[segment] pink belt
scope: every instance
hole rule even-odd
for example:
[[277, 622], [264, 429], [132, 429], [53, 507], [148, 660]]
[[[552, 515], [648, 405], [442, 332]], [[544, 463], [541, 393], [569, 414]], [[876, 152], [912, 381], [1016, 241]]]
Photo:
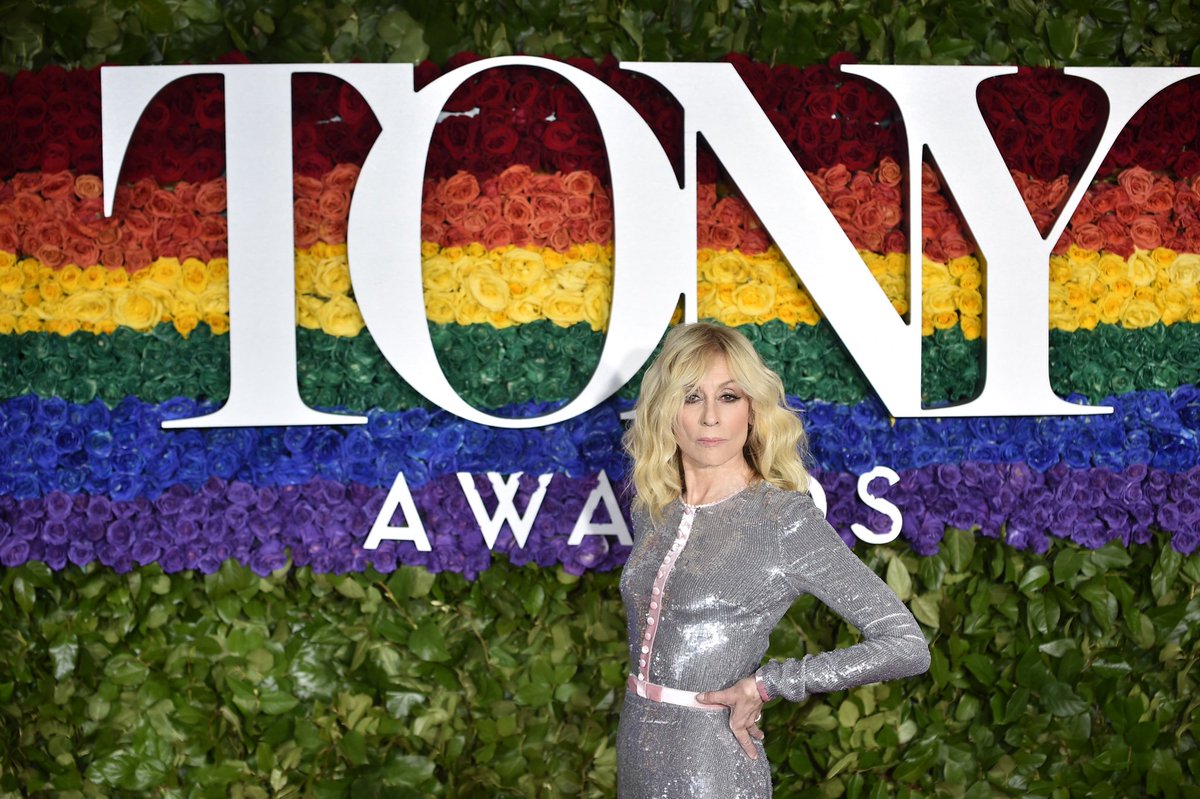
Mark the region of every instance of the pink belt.
[[704, 704], [698, 701], [696, 692], [684, 691], [643, 681], [639, 681], [635, 675], [630, 675], [627, 682], [628, 688], [639, 696], [657, 702], [661, 702], [714, 712], [720, 712], [729, 709], [724, 705]]

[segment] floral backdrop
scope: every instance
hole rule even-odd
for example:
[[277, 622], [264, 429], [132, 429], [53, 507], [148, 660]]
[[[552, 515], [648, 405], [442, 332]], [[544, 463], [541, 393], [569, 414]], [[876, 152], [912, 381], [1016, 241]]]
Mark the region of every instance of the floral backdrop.
[[[459, 421], [424, 402], [392, 372], [372, 342], [355, 302], [345, 242], [348, 209], [359, 167], [380, 129], [359, 94], [336, 79], [305, 74], [295, 78], [295, 286], [302, 391], [313, 405], [367, 411], [366, 427], [162, 431], [159, 423], [219, 404], [227, 393], [228, 317], [222, 89], [211, 77], [178, 81], [150, 103], [131, 145], [110, 219], [101, 215], [98, 72], [51, 69], [18, 74], [3, 86], [4, 185], [0, 192], [0, 329], [5, 357], [0, 488], [0, 563], [101, 564], [123, 570], [136, 564], [213, 572], [230, 556], [264, 574], [291, 562], [324, 570], [394, 569], [399, 562], [475, 575], [491, 561], [454, 473], [526, 472], [517, 507], [524, 507], [540, 473], [557, 474], [525, 548], [503, 535], [498, 547], [514, 563], [562, 564], [572, 572], [620, 565], [623, 547], [597, 536], [573, 548], [563, 543], [601, 469], [616, 482], [624, 477], [620, 417], [636, 395], [636, 380], [603, 406], [566, 424], [517, 433]], [[860, 503], [853, 485], [875, 464], [898, 470], [900, 483], [877, 492], [901, 508], [904, 536], [919, 554], [934, 554], [946, 528], [969, 529], [1041, 552], [1054, 535], [1089, 546], [1145, 544], [1158, 528], [1186, 555], [1200, 544], [1200, 397], [1193, 332], [1200, 321], [1200, 234], [1194, 86], [1183, 82], [1161, 93], [1122, 132], [1048, 263], [1053, 385], [1063, 396], [1116, 408], [1108, 417], [891, 421], [832, 337], [815, 303], [711, 154], [703, 151], [698, 169], [697, 314], [742, 329], [779, 373], [809, 425], [816, 474], [830, 498], [829, 517], [851, 544], [854, 521], [879, 528], [883, 517]], [[573, 397], [596, 361], [607, 322], [613, 272], [610, 179], [595, 118], [573, 87], [545, 70], [512, 68], [481, 73], [452, 96], [430, 147], [422, 210], [422, 265], [430, 330], [452, 383], [478, 406], [519, 414]], [[864, 80], [838, 73], [843, 57], [801, 70], [730, 57], [899, 314], [908, 314], [902, 121], [890, 97]], [[1053, 222], [1106, 109], [1091, 85], [1050, 70], [1028, 70], [982, 84], [979, 103], [1034, 219], [1044, 230]], [[934, 168], [922, 164], [922, 308], [924, 401], [934, 404], [970, 397], [979, 380], [985, 268]], [[431, 554], [399, 542], [364, 552], [362, 542], [398, 472], [403, 472], [436, 544]], [[678, 163], [682, 110], [650, 81], [622, 71], [612, 62], [575, 61], [629, 98]], [[426, 61], [416, 72], [422, 85], [444, 71]]]
[[[923, 328], [922, 398], [930, 407], [971, 398], [981, 381], [987, 267], [934, 164], [906, 165], [904, 123], [888, 95], [838, 69], [844, 63], [1182, 64], [1198, 43], [1187, 5], [1124, 12], [1115, 3], [1034, 19], [1020, 3], [1001, 8], [847, 2], [812, 11], [769, 0], [596, 10], [590, 2], [479, 4], [402, 9], [365, 3], [291, 7], [145, 0], [133, 5], [28, 4], [0, 33], [0, 454], [0, 796], [612, 796], [616, 777], [612, 742], [626, 665], [616, 571], [628, 553], [613, 536], [565, 543], [602, 471], [619, 488], [628, 468], [618, 444], [639, 378], [596, 409], [564, 424], [520, 432], [468, 424], [430, 405], [389, 368], [359, 316], [345, 244], [348, 208], [361, 165], [380, 128], [355, 91], [328, 76], [297, 75], [293, 109], [296, 330], [301, 397], [312, 406], [363, 413], [367, 425], [164, 431], [161, 422], [217, 408], [228, 396], [229, 328], [223, 97], [219, 79], [187, 78], [161, 91], [142, 117], [118, 180], [114, 216], [101, 215], [99, 63], [222, 61], [416, 61], [418, 85], [480, 57], [517, 51], [565, 57], [630, 100], [680, 167], [682, 110], [652, 82], [617, 69], [614, 58], [732, 61], [896, 310]], [[696, 197], [698, 316], [739, 328], [780, 375], [807, 425], [831, 523], [910, 606], [931, 642], [932, 668], [924, 677], [767, 708], [768, 750], [779, 797], [1195, 796], [1200, 754], [1194, 678], [1200, 575], [1200, 252], [1197, 82], [1183, 81], [1152, 99], [1121, 134], [1048, 261], [1051, 385], [1074, 402], [1112, 406], [1112, 415], [1064, 418], [890, 419], [781, 253], [713, 155], [701, 146]], [[430, 334], [448, 379], [468, 402], [498, 414], [529, 415], [562, 404], [583, 386], [598, 359], [608, 318], [613, 268], [611, 182], [595, 120], [577, 92], [546, 70], [514, 68], [482, 72], [452, 97], [429, 149], [419, 243]], [[978, 103], [1035, 222], [1048, 231], [1108, 112], [1090, 84], [1038, 66], [982, 84]], [[524, 547], [504, 528], [489, 552], [457, 476], [468, 472], [489, 509], [497, 507], [486, 472], [523, 473], [515, 506], [524, 510], [541, 474], [554, 475]], [[810, 598], [800, 600], [772, 638], [773, 657], [847, 645], [855, 635]], [[404, 474], [433, 547], [362, 545], [397, 474]], [[878, 465], [896, 470], [900, 481], [869, 488], [901, 509], [901, 540], [883, 547], [856, 543], [849, 526], [889, 524], [857, 496], [858, 477]], [[922, 180], [922, 307], [908, 308], [907, 176]]]

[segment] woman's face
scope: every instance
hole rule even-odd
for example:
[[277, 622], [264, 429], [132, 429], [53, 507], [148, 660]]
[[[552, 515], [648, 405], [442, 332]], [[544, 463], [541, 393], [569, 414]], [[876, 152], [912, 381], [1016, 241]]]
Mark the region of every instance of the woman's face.
[[750, 399], [729, 372], [727, 361], [722, 354], [713, 359], [706, 374], [685, 396], [675, 421], [674, 433], [685, 468], [698, 469], [746, 469], [743, 451], [748, 435], [752, 412]]

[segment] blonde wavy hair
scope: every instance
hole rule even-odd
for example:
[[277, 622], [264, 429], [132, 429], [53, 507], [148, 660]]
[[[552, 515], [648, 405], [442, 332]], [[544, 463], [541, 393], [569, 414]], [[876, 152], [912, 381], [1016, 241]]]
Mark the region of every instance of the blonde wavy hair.
[[701, 380], [717, 356], [724, 356], [730, 372], [750, 401], [752, 422], [744, 450], [745, 459], [757, 477], [786, 490], [807, 491], [810, 479], [804, 464], [807, 453], [807, 438], [797, 412], [788, 406], [781, 377], [767, 367], [745, 336], [733, 329], [708, 323], [679, 325], [669, 332], [660, 353], [644, 375], [632, 425], [624, 435], [623, 443], [633, 462], [631, 482], [636, 493], [634, 505], [657, 518], [668, 504], [681, 496], [684, 487], [682, 465], [674, 430], [676, 419], [685, 397]]

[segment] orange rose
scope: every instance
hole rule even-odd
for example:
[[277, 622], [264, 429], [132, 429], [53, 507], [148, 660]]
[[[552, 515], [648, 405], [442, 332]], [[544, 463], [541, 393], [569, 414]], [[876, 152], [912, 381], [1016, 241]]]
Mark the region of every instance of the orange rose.
[[1147, 201], [1154, 186], [1154, 177], [1144, 168], [1136, 166], [1125, 170], [1118, 175], [1118, 185], [1124, 189], [1130, 200], [1140, 207]]
[[80, 175], [75, 178], [74, 189], [75, 195], [81, 199], [93, 199], [100, 198], [103, 194], [103, 184], [101, 180], [98, 176], [90, 175]]
[[571, 244], [571, 235], [566, 227], [558, 227], [550, 236], [546, 245], [557, 251], [564, 252], [570, 248]]
[[577, 197], [590, 197], [595, 185], [595, 179], [589, 172], [583, 171], [573, 171], [563, 176], [562, 180], [563, 190], [569, 195]]
[[470, 203], [480, 195], [480, 187], [474, 175], [469, 173], [460, 171], [439, 185], [437, 192], [439, 197], [445, 204], [456, 203]]
[[902, 170], [897, 162], [890, 157], [886, 156], [881, 159], [878, 171], [878, 181], [884, 185], [890, 187], [895, 187], [899, 185], [903, 176]]
[[1135, 247], [1139, 249], [1151, 250], [1162, 245], [1162, 237], [1158, 222], [1154, 217], [1144, 215], [1136, 218], [1130, 227], [1129, 234]]
[[530, 166], [519, 164], [507, 168], [497, 176], [497, 187], [500, 195], [507, 197], [520, 195], [526, 192], [530, 179], [531, 173]]
[[322, 216], [327, 219], [345, 217], [348, 212], [350, 197], [348, 192], [336, 189], [325, 189], [318, 199], [318, 207]]
[[319, 239], [327, 243], [336, 244], [344, 243], [346, 239], [346, 235], [347, 221], [345, 217], [340, 218], [331, 218], [323, 219], [318, 227]]
[[316, 199], [320, 194], [323, 189], [323, 184], [319, 179], [301, 174], [295, 174], [293, 177], [293, 188], [294, 194], [297, 198], [308, 199]]
[[825, 171], [823, 177], [828, 190], [832, 192], [838, 189], [846, 187], [849, 183], [851, 179], [851, 175], [848, 169], [842, 164], [837, 164]]
[[[201, 219], [197, 236], [201, 241], [215, 243], [222, 243], [226, 241], [228, 233], [227, 226], [227, 219], [222, 216], [207, 216]], [[320, 218], [316, 217], [304, 218], [296, 216], [296, 230], [314, 231]], [[302, 248], [311, 247], [316, 241], [314, 232], [312, 240], [301, 244], [301, 237], [297, 235], [295, 246]]]
[[352, 191], [359, 177], [360, 169], [357, 165], [348, 163], [339, 163], [322, 178], [323, 185], [327, 188], [348, 193]]
[[1102, 249], [1104, 244], [1104, 236], [1103, 232], [1096, 224], [1082, 224], [1073, 230], [1074, 234], [1075, 245], [1082, 248], [1093, 251], [1098, 251]]
[[74, 193], [74, 179], [68, 170], [45, 175], [40, 194], [49, 199], [65, 199], [71, 197]]
[[[209, 181], [201, 184], [195, 196], [194, 202], [196, 210], [202, 214], [211, 214], [220, 213], [226, 210], [227, 202], [226, 182], [224, 177]], [[297, 191], [297, 196], [306, 196]]]
[[565, 214], [568, 218], [579, 219], [584, 219], [591, 216], [592, 206], [590, 197], [572, 196], [566, 198]]
[[482, 243], [490, 250], [511, 245], [513, 242], [513, 233], [512, 226], [505, 222], [498, 221], [491, 224], [482, 231]]

